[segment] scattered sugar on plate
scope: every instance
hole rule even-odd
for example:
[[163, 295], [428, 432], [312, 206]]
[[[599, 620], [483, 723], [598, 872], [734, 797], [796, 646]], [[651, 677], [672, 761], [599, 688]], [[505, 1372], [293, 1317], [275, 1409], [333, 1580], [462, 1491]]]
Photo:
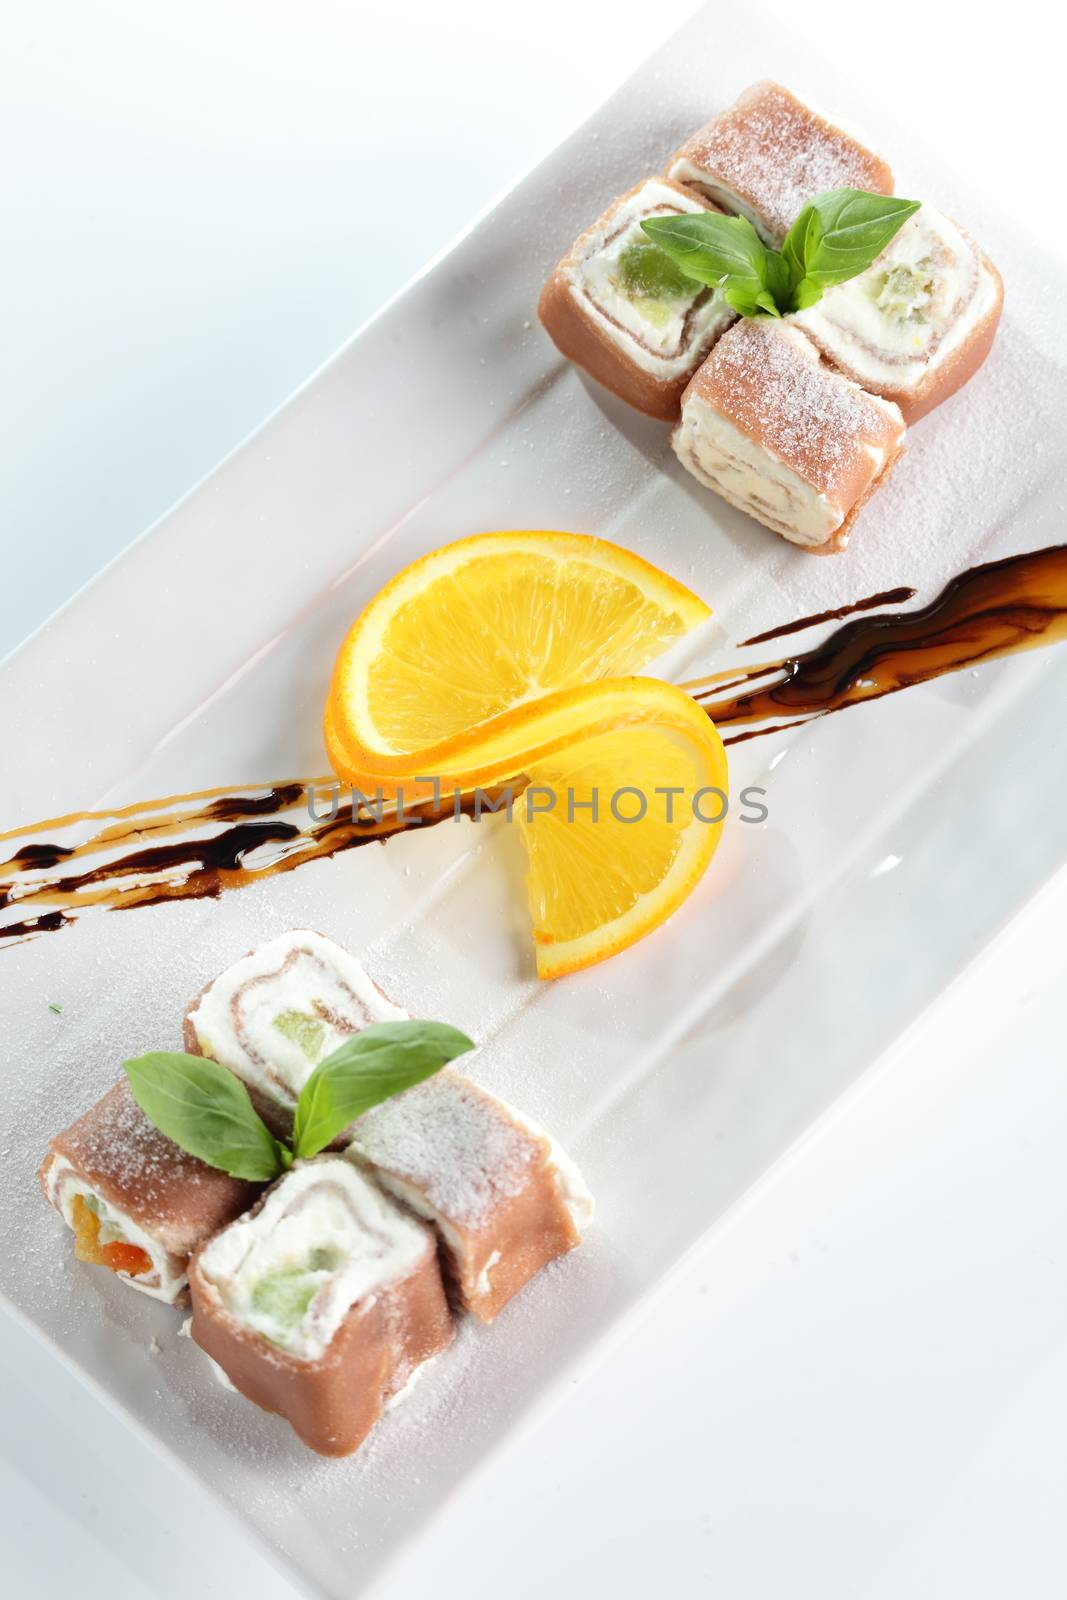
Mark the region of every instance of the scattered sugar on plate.
[[[627, 1088], [619, 1075], [663, 1022], [661, 998], [647, 988], [609, 1024], [616, 977], [542, 990], [499, 956], [517, 947], [518, 929], [495, 930], [496, 950], [477, 951], [461, 878], [440, 881], [453, 864], [443, 829], [380, 851], [359, 851], [219, 901], [84, 918], [79, 927], [0, 953], [9, 1008], [0, 1193], [2, 1288], [37, 1328], [305, 1570], [340, 1593], [368, 1584], [400, 1538], [414, 1536], [520, 1415], [614, 1322], [645, 1267], [621, 1246], [618, 1207], [604, 1206], [583, 1249], [538, 1277], [489, 1331], [461, 1325], [455, 1345], [350, 1461], [314, 1459], [281, 1422], [219, 1390], [181, 1324], [180, 1315], [73, 1261], [70, 1236], [40, 1195], [34, 1173], [48, 1140], [115, 1082], [124, 1059], [150, 1048], [181, 1048], [181, 1009], [202, 984], [245, 950], [288, 927], [312, 925], [367, 956], [372, 973], [399, 1000], [428, 995], [438, 1016], [471, 1025], [481, 1048], [469, 1071], [549, 1127], [584, 1167], [592, 1187], [619, 1201], [632, 1179], [633, 1148], [611, 1113], [632, 1099], [654, 1118], [671, 1114], [662, 1069]], [[951, 179], [912, 138], [884, 141], [913, 164], [898, 186], [956, 212], [1003, 269], [1009, 293], [1004, 323], [990, 360], [963, 392], [909, 432], [906, 456], [861, 515], [847, 555], [816, 561], [682, 480], [662, 428], [616, 405], [559, 363], [536, 327], [518, 352], [514, 318], [533, 306], [540, 281], [584, 224], [644, 171], [656, 171], [687, 134], [766, 68], [761, 40], [724, 36], [710, 15], [700, 37], [716, 49], [673, 53], [669, 74], [655, 67], [600, 119], [606, 136], [554, 155], [543, 192], [516, 195], [498, 215], [494, 245], [512, 265], [505, 346], [494, 321], [474, 329], [484, 448], [397, 526], [426, 549], [448, 530], [497, 525], [502, 508], [529, 526], [570, 526], [614, 538], [690, 579], [733, 638], [903, 582], [921, 588], [920, 602], [975, 559], [1062, 539], [1062, 493], [1045, 487], [1063, 478], [1065, 390], [1060, 278], [976, 188], [957, 205]], [[124, 801], [182, 786], [157, 787], [209, 733], [224, 735], [234, 696], [219, 696], [168, 751], [125, 780]], [[419, 852], [418, 893], [406, 893], [396, 850]], [[624, 971], [638, 990], [644, 963], [657, 961], [652, 941]], [[520, 448], [525, 428], [542, 442], [536, 454]], [[848, 109], [847, 82], [827, 102]], [[361, 595], [358, 573], [338, 600]], [[61, 996], [62, 1025], [45, 1002]], [[149, 1363], [153, 1338], [166, 1353]], [[309, 640], [324, 619], [308, 618]], [[656, 937], [670, 950], [671, 926]]]

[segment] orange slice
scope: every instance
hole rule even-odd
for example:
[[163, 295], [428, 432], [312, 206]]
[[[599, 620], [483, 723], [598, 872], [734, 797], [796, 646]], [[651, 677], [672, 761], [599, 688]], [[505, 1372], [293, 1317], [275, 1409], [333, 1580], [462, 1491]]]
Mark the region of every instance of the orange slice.
[[672, 915], [703, 875], [719, 842], [726, 807], [727, 767], [722, 741], [707, 716], [681, 689], [655, 682], [661, 715], [604, 730], [563, 747], [555, 756], [528, 766], [529, 787], [516, 803], [514, 813], [525, 839], [529, 859], [528, 890], [539, 977], [556, 978], [606, 959], [646, 936]]
[[488, 533], [443, 548], [401, 572], [356, 620], [337, 657], [324, 717], [326, 743], [334, 770], [361, 792], [413, 800], [429, 794], [435, 777], [444, 792], [515, 785], [513, 811], [529, 855], [528, 889], [539, 975], [550, 979], [598, 963], [644, 937], [674, 913], [704, 873], [718, 843], [726, 804], [727, 766], [721, 739], [705, 713], [680, 688], [656, 679], [629, 676], [711, 615], [708, 606], [666, 574], [607, 542], [571, 533]]
[[[720, 837], [728, 782], [726, 755], [719, 734], [704, 711], [681, 688], [655, 679], [627, 678], [560, 692], [499, 720], [454, 751], [452, 764], [442, 763], [437, 776], [465, 792], [516, 783], [511, 815], [522, 830], [529, 857], [528, 888], [539, 976], [553, 978], [599, 962], [638, 941], [668, 918], [691, 892], [709, 864]], [[352, 779], [367, 794], [374, 792], [379, 777], [363, 773]]]
[[469, 742], [472, 734], [561, 690], [637, 671], [711, 614], [708, 606], [686, 588], [639, 557], [604, 540], [573, 533], [532, 531], [488, 533], [461, 540], [423, 557], [399, 573], [357, 618], [341, 647], [334, 670], [326, 712], [326, 741], [343, 777], [352, 772], [392, 776], [443, 772], [458, 746]]

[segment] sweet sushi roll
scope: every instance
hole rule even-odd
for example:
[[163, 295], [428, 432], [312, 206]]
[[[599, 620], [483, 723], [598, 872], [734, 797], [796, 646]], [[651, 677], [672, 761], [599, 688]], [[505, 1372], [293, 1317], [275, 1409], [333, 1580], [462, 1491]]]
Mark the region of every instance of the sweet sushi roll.
[[407, 1014], [384, 995], [355, 957], [322, 935], [309, 930], [294, 930], [268, 941], [234, 963], [206, 986], [187, 1009], [184, 1026], [185, 1050], [219, 1061], [243, 1080], [260, 1115], [279, 1136], [289, 1135], [298, 1094], [316, 1065], [354, 1033], [372, 1023], [407, 1019]]
[[189, 1258], [197, 1246], [251, 1205], [263, 1186], [241, 1181], [204, 1164], [175, 1145], [144, 1117], [125, 1078], [64, 1132], [53, 1138], [38, 1175], [45, 1196], [74, 1232], [77, 1259], [108, 1268], [124, 1282], [153, 1297], [173, 1304], [184, 1296]]
[[687, 388], [672, 444], [682, 464], [703, 484], [793, 543], [826, 553], [844, 548], [859, 508], [886, 475], [900, 451], [905, 430], [898, 406], [870, 393], [825, 364], [814, 344], [795, 325], [781, 321], [742, 320], [722, 338]]
[[377, 1182], [434, 1225], [441, 1239], [447, 1275], [458, 1303], [484, 1323], [492, 1321], [507, 1303], [546, 1263], [577, 1246], [593, 1212], [593, 1201], [578, 1170], [553, 1139], [510, 1106], [448, 1068], [427, 1081], [375, 1107], [358, 1119], [349, 1152], [361, 1161]]
[[539, 318], [560, 351], [602, 385], [644, 413], [663, 419], [675, 419], [684, 385], [735, 315], [719, 292], [686, 277], [640, 229], [643, 218], [707, 211], [708, 203], [664, 178], [649, 178], [624, 194], [578, 239], [545, 284], [538, 307]]
[[725, 211], [747, 217], [767, 245], [779, 246], [804, 205], [816, 195], [840, 188], [854, 188], [887, 195], [893, 194], [894, 177], [887, 163], [844, 127], [822, 115], [777, 83], [763, 80], [747, 89], [733, 105], [699, 130], [673, 155], [666, 169], [669, 179], [694, 187]]
[[328, 1155], [298, 1164], [269, 1189], [258, 1206], [202, 1246], [190, 1265], [193, 1340], [217, 1363], [235, 1389], [262, 1408], [285, 1418], [306, 1445], [322, 1454], [341, 1457], [357, 1449], [389, 1403], [411, 1382], [421, 1365], [448, 1347], [453, 1332], [432, 1230], [390, 1199], [345, 1156]]
[[996, 268], [958, 224], [925, 204], [902, 227], [880, 258], [863, 274], [826, 290], [821, 300], [794, 318], [832, 363], [867, 389], [897, 403], [907, 423], [914, 422], [960, 388], [979, 368], [989, 352], [999, 323], [1004, 289]]

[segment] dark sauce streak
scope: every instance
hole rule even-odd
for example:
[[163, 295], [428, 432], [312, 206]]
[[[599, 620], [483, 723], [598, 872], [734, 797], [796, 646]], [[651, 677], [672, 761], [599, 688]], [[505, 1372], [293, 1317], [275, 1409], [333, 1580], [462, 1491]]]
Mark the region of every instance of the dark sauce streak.
[[6, 924], [0, 933], [0, 940], [4, 943], [17, 943], [41, 933], [55, 931], [71, 923], [77, 919], [59, 911], [54, 911], [16, 923]]
[[2, 864], [7, 867], [47, 869], [55, 866], [74, 853], [72, 848], [56, 844], [28, 844]]
[[[41, 907], [36, 913], [0, 927], [0, 946], [72, 925], [85, 908], [117, 910], [169, 901], [208, 898], [395, 835], [475, 811], [474, 797], [434, 807], [430, 802], [377, 816], [340, 807], [336, 815], [313, 820], [304, 805], [306, 792], [328, 793], [331, 781], [290, 780], [255, 792], [226, 794], [215, 790], [132, 806], [114, 813], [80, 813], [7, 834], [8, 839], [95, 823], [102, 825], [81, 843], [27, 842], [4, 863], [8, 876], [0, 885], [0, 906]], [[685, 685], [718, 725], [745, 728], [726, 737], [727, 745], [787, 730], [819, 717], [1014, 652], [1067, 639], [1067, 546], [1057, 546], [976, 567], [952, 580], [932, 603], [919, 610], [856, 618], [805, 653]], [[755, 636], [750, 645], [914, 596], [910, 588], [901, 588]], [[106, 853], [109, 858], [79, 871], [69, 871], [77, 860]], [[264, 845], [269, 852], [259, 863], [253, 858]], [[203, 837], [204, 830], [221, 824], [222, 831]]]
[[800, 632], [829, 621], [841, 619], [852, 614], [880, 608], [892, 604], [901, 604], [915, 597], [917, 592], [913, 587], [901, 586], [860, 600], [851, 604], [813, 614], [789, 623], [768, 630], [741, 641], [742, 648], [771, 641], [777, 638]]
[[[0, 926], [0, 946], [73, 924], [85, 908], [120, 910], [178, 900], [216, 898], [224, 892], [288, 872], [313, 860], [321, 860], [374, 842], [383, 843], [398, 834], [472, 813], [473, 798], [454, 804], [406, 806], [402, 816], [384, 809], [380, 819], [373, 813], [352, 814], [351, 807], [339, 807], [338, 814], [311, 823], [306, 809], [300, 813], [304, 826], [263, 812], [293, 809], [315, 785], [295, 780], [255, 796], [233, 795], [207, 798], [193, 795], [160, 802], [153, 816], [151, 807], [139, 807], [136, 824], [103, 828], [79, 846], [62, 848], [59, 859], [66, 862], [135, 840], [139, 844], [81, 872], [17, 881], [17, 870], [25, 855], [25, 847], [3, 865], [17, 868], [15, 877], [0, 885], [0, 905], [58, 905], [63, 907]], [[248, 859], [264, 846], [293, 846], [289, 850], [258, 863]], [[177, 832], [178, 836], [166, 844], [140, 845], [145, 833]], [[203, 838], [201, 830], [225, 817], [232, 820], [221, 832]], [[29, 860], [38, 871], [46, 860], [46, 852]], [[68, 826], [80, 820], [77, 816], [61, 820]], [[176, 814], [166, 808], [186, 802]], [[206, 801], [199, 806], [187, 804], [202, 798]]]
[[306, 786], [300, 782], [293, 781], [274, 787], [258, 798], [250, 799], [234, 796], [223, 796], [207, 805], [203, 813], [205, 820], [216, 821], [240, 820], [259, 815], [271, 816], [284, 809], [300, 802], [304, 795]]
[[[845, 624], [811, 651], [771, 664], [764, 663], [743, 674], [738, 692], [723, 697], [721, 684], [688, 685], [719, 728], [787, 717], [802, 722], [850, 707], [1010, 653], [1067, 639], [1067, 545], [1054, 547], [977, 566], [952, 580], [933, 602], [918, 610], [862, 618]], [[775, 726], [726, 737], [727, 744], [783, 729], [779, 719]], [[776, 675], [765, 685], [745, 688], [773, 671]]]
[[[122, 857], [120, 863], [107, 863], [82, 873], [56, 879], [50, 886], [50, 892], [64, 895], [80, 893], [86, 889], [111, 882], [119, 871], [124, 875], [148, 875], [196, 867], [201, 878], [211, 875], [221, 881], [221, 875], [242, 869], [244, 857], [262, 845], [274, 841], [282, 842], [299, 836], [301, 831], [295, 824], [278, 821], [237, 822], [220, 834], [199, 842], [183, 841], [131, 851]], [[206, 820], [215, 820], [210, 806], [206, 813]]]
[[790, 732], [803, 725], [804, 721], [815, 720], [811, 718], [801, 718], [794, 721], [752, 728], [744, 732], [730, 735], [723, 739], [723, 745], [734, 745], [767, 735], [782, 732]]

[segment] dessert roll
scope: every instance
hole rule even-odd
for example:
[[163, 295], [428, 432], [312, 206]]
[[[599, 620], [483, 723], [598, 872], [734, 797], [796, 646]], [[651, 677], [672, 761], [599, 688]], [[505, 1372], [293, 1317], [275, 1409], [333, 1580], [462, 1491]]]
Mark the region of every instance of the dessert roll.
[[893, 194], [893, 175], [888, 165], [850, 132], [819, 113], [777, 83], [763, 80], [747, 89], [734, 104], [693, 135], [672, 157], [666, 169], [669, 178], [696, 188], [728, 212], [747, 217], [766, 244], [778, 247], [806, 202], [821, 193], [840, 188], [856, 188], [883, 194]]
[[244, 1080], [258, 1112], [277, 1135], [288, 1136], [299, 1092], [316, 1065], [355, 1032], [374, 1022], [407, 1019], [407, 1013], [387, 999], [356, 958], [316, 931], [295, 930], [274, 938], [241, 958], [207, 985], [186, 1011], [184, 1031], [186, 1051], [212, 1058]]
[[260, 1204], [201, 1248], [190, 1265], [193, 1338], [248, 1400], [285, 1418], [308, 1447], [328, 1456], [348, 1455], [358, 1447], [390, 1401], [410, 1383], [418, 1368], [449, 1345], [453, 1330], [431, 1230], [380, 1191], [348, 1158], [331, 1154], [298, 1164], [267, 1191]]
[[640, 229], [642, 218], [704, 211], [708, 204], [669, 180], [650, 177], [623, 195], [577, 240], [546, 283], [539, 302], [539, 318], [561, 352], [616, 395], [647, 414], [664, 419], [676, 418], [682, 389], [720, 334], [736, 317], [719, 292], [689, 279]]
[[987, 357], [995, 335], [1003, 302], [1003, 287], [998, 271], [959, 226], [926, 204], [905, 223], [881, 257], [862, 275], [826, 290], [821, 300], [794, 319], [835, 365], [865, 388], [897, 403], [907, 423], [915, 421], [965, 384]]
[[815, 345], [796, 327], [786, 322], [742, 320], [723, 337], [687, 388], [672, 442], [680, 461], [699, 481], [791, 542], [823, 553], [844, 548], [858, 509], [883, 478], [900, 451], [905, 429], [898, 406], [867, 392], [823, 362]]
[[69, 1128], [53, 1139], [38, 1175], [45, 1196], [74, 1231], [77, 1259], [108, 1268], [131, 1287], [171, 1304], [184, 1296], [189, 1258], [196, 1247], [253, 1203], [262, 1186], [244, 1182], [206, 1165], [180, 1149], [146, 1119], [124, 1078]]
[[459, 1303], [482, 1322], [491, 1322], [511, 1298], [549, 1261], [577, 1246], [593, 1212], [593, 1201], [576, 1167], [550, 1136], [503, 1102], [449, 1068], [434, 1077], [370, 1110], [357, 1121], [351, 1150], [381, 1185], [435, 1225], [442, 1243], [447, 1274]]

